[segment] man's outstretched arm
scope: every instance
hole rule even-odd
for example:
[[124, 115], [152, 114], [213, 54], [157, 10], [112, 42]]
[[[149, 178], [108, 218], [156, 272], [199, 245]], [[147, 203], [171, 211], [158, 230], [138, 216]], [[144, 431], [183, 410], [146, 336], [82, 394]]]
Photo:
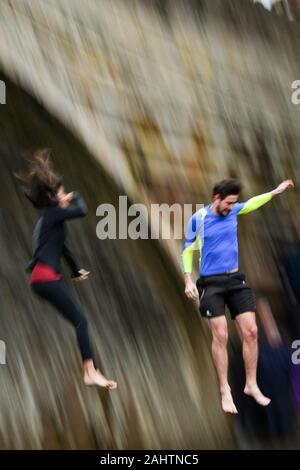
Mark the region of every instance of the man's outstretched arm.
[[284, 180], [278, 187], [271, 191], [254, 197], [250, 199], [245, 203], [244, 203], [242, 208], [239, 210], [238, 215], [244, 215], [254, 211], [268, 202], [274, 197], [282, 193], [288, 189], [294, 188], [294, 184], [292, 180]]

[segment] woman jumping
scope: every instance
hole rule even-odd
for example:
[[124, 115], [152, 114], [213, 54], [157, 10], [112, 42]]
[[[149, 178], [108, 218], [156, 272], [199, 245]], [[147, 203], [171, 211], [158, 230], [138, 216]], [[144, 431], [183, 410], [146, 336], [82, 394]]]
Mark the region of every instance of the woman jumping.
[[17, 178], [22, 182], [22, 189], [26, 197], [30, 200], [34, 207], [40, 210], [41, 212], [33, 233], [33, 256], [28, 266], [31, 272], [29, 282], [34, 292], [40, 297], [48, 301], [75, 327], [77, 339], [83, 362], [83, 380], [86, 385], [96, 385], [112, 390], [117, 388], [117, 383], [106, 378], [94, 365], [94, 360], [88, 332], [88, 324], [86, 318], [79, 307], [63, 284], [60, 272], [60, 261], [63, 256], [72, 271], [72, 279], [81, 281], [88, 278], [89, 273], [83, 269], [79, 269], [65, 243], [64, 222], [69, 219], [84, 217], [87, 213], [86, 205], [77, 192], [65, 193], [62, 179], [53, 169], [47, 150], [40, 150], [35, 153], [28, 172], [16, 174]]

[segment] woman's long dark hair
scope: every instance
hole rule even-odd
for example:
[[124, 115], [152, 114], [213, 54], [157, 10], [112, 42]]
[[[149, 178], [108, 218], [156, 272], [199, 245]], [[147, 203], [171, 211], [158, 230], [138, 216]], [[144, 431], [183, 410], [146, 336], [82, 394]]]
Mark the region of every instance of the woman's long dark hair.
[[57, 191], [63, 183], [62, 177], [57, 173], [54, 170], [50, 157], [50, 153], [49, 149], [41, 149], [34, 152], [33, 157], [28, 162], [29, 167], [27, 172], [21, 172], [14, 174], [20, 182], [21, 180], [21, 188], [26, 197], [30, 200], [34, 207], [41, 209], [55, 203]]

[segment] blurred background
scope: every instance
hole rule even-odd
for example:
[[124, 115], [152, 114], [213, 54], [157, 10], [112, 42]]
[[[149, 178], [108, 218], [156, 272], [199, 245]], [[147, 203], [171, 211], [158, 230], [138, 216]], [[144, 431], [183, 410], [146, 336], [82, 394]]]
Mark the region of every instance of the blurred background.
[[[300, 448], [300, 366], [291, 362], [291, 343], [300, 337], [300, 260], [299, 159], [298, 155], [300, 108], [291, 102], [292, 83], [299, 78], [300, 1], [203, 0], [86, 0], [85, 4], [78, 0], [2, 0], [0, 7], [0, 78], [6, 84], [6, 104], [0, 106], [0, 217], [1, 221], [0, 242], [0, 339], [6, 343], [6, 365], [0, 365], [0, 449], [211, 449]], [[118, 204], [118, 195], [127, 195], [131, 202], [151, 203], [208, 204], [213, 183], [228, 176], [240, 178], [244, 186], [242, 200], [275, 188], [283, 179], [292, 178], [297, 188], [240, 221], [240, 268], [245, 271], [257, 297], [260, 342], [259, 383], [265, 393], [272, 395], [272, 405], [263, 410], [241, 394], [244, 379], [239, 341], [233, 330], [230, 339], [231, 380], [240, 415], [227, 417], [221, 410], [216, 378], [210, 355], [210, 336], [207, 324], [199, 318], [197, 306], [185, 299], [180, 263], [180, 240], [99, 240], [96, 235], [96, 208], [102, 203]], [[118, 381], [118, 391], [109, 394], [83, 385], [74, 332], [48, 305], [36, 299], [29, 290], [25, 267], [31, 255], [31, 237], [37, 214], [20, 192], [13, 173], [23, 167], [26, 154], [39, 147], [51, 147], [55, 166], [63, 173], [67, 190], [77, 189], [88, 203], [89, 215], [83, 220], [72, 222], [67, 239], [80, 265], [93, 273], [88, 283], [72, 284], [66, 269], [64, 280], [87, 314], [100, 368]]]

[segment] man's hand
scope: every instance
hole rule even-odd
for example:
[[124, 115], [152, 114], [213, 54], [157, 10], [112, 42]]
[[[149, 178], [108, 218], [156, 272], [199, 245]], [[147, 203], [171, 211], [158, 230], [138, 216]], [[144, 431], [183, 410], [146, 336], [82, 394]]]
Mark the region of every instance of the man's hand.
[[90, 272], [85, 270], [86, 269], [81, 269], [77, 272], [81, 275], [72, 278], [73, 281], [78, 282], [88, 279], [88, 275], [89, 277]]
[[294, 184], [292, 180], [289, 179], [282, 182], [277, 188], [272, 191], [271, 192], [272, 197], [276, 196], [280, 194], [281, 194], [288, 189], [290, 189], [294, 188]]
[[185, 273], [185, 293], [188, 298], [192, 300], [196, 300], [198, 296], [198, 290], [191, 277], [189, 273]]

